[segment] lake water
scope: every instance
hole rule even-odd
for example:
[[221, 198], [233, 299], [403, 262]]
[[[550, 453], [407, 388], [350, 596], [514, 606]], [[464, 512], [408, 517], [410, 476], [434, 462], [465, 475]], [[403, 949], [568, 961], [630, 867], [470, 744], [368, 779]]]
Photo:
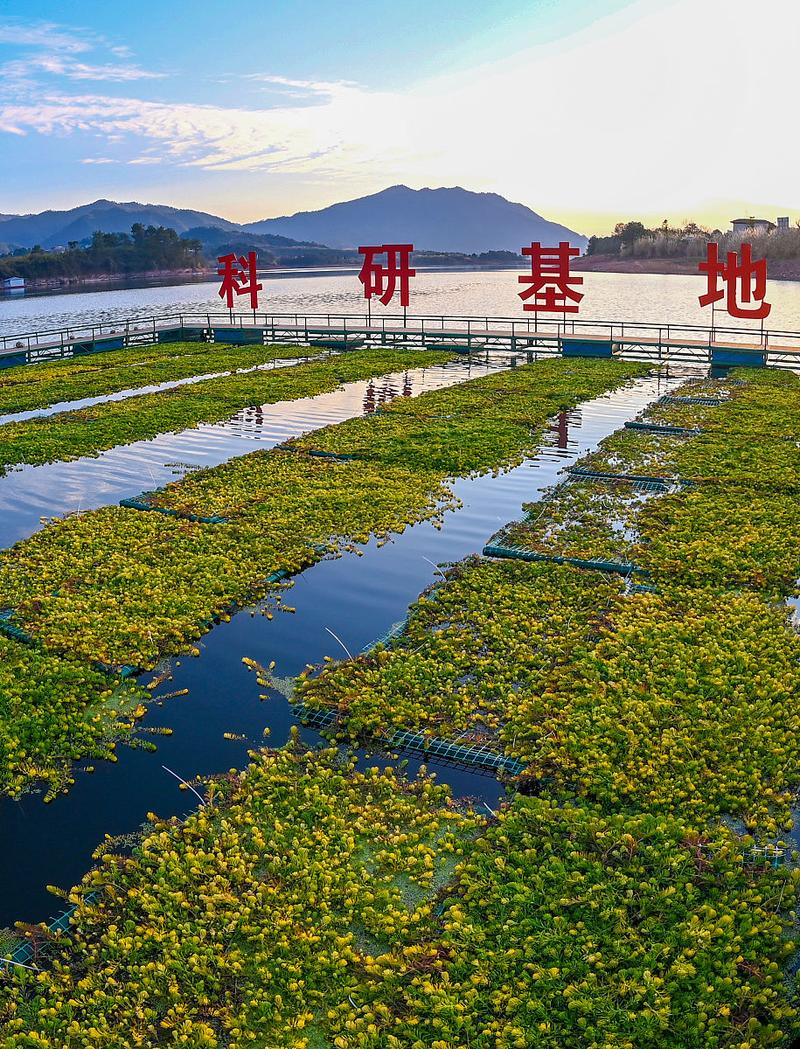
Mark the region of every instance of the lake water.
[[[122, 748], [118, 764], [98, 762], [94, 776], [80, 775], [70, 794], [45, 807], [36, 793], [17, 801], [0, 798], [0, 837], [13, 844], [0, 868], [0, 924], [45, 918], [53, 905], [44, 888], [48, 882], [68, 886], [82, 876], [103, 833], [132, 832], [151, 809], [165, 815], [184, 813], [190, 801], [162, 765], [188, 777], [245, 763], [247, 746], [257, 745], [266, 725], [276, 746], [284, 741], [293, 719], [285, 698], [275, 692], [262, 704], [254, 680], [240, 663], [243, 655], [277, 663], [277, 673], [290, 676], [326, 655], [341, 656], [328, 630], [334, 630], [354, 652], [402, 619], [410, 601], [437, 577], [436, 562], [456, 560], [479, 550], [498, 527], [519, 515], [522, 504], [539, 496], [572, 463], [675, 384], [676, 378], [645, 378], [579, 407], [548, 437], [539, 454], [508, 473], [459, 480], [454, 487], [463, 507], [446, 515], [442, 531], [424, 523], [408, 530], [384, 547], [370, 542], [362, 553], [320, 563], [297, 576], [291, 598], [296, 615], [276, 615], [272, 621], [244, 610], [203, 637], [200, 658], [176, 662], [168, 689], [189, 687], [189, 695], [150, 709], [145, 725], [173, 727], [173, 736], [158, 737], [156, 754]], [[3, 546], [37, 528], [40, 516], [111, 502], [182, 472], [186, 461], [198, 465], [222, 460], [371, 407], [383, 387], [367, 383], [303, 403], [248, 410], [221, 427], [207, 427], [107, 453], [94, 459], [9, 473], [1, 487], [5, 497]], [[220, 310], [214, 282], [0, 299], [0, 334], [190, 311]], [[700, 277], [585, 273], [583, 314], [587, 319], [684, 324], [708, 322], [696, 302], [703, 285]], [[413, 283], [412, 310], [418, 314], [523, 316], [515, 271], [420, 273]], [[264, 308], [274, 312], [364, 312], [354, 274], [266, 279]], [[800, 284], [772, 282], [768, 294], [774, 306], [769, 326], [800, 330]], [[458, 795], [477, 795], [493, 806], [502, 790], [493, 779], [430, 763]], [[428, 370], [411, 392], [469, 377], [460, 369], [492, 367], [488, 360]], [[241, 735], [247, 742], [225, 740], [225, 731]]]
[[[214, 281], [58, 294], [40, 294], [0, 298], [0, 336], [73, 325], [172, 315], [181, 312], [220, 312], [223, 304], [217, 293], [218, 283]], [[585, 272], [580, 317], [586, 320], [664, 324], [710, 324], [712, 310], [699, 308], [698, 297], [705, 289], [704, 279], [698, 275], [621, 274]], [[528, 318], [518, 296], [517, 269], [482, 272], [442, 272], [420, 271], [412, 281], [410, 315], [462, 315]], [[365, 306], [357, 276], [351, 272], [324, 276], [264, 276], [260, 308], [271, 313], [364, 313]], [[800, 282], [769, 281], [767, 297], [773, 309], [766, 323], [770, 329], [800, 331]], [[373, 305], [373, 316], [396, 311], [396, 306], [384, 311], [380, 305]], [[735, 321], [735, 326], [759, 328], [756, 324]], [[723, 316], [717, 313], [717, 324], [724, 323]]]
[[[71, 886], [91, 864], [91, 854], [104, 835], [134, 832], [151, 810], [163, 817], [184, 814], [193, 802], [163, 766], [188, 777], [246, 764], [248, 748], [261, 744], [266, 726], [271, 746], [284, 744], [294, 720], [286, 697], [270, 688], [263, 703], [254, 677], [241, 662], [244, 655], [266, 665], [275, 660], [277, 674], [288, 677], [300, 673], [307, 663], [318, 664], [327, 656], [339, 659], [344, 654], [328, 630], [332, 630], [356, 653], [405, 617], [408, 605], [438, 577], [437, 563], [455, 561], [479, 551], [497, 529], [521, 515], [522, 503], [539, 498], [545, 489], [561, 480], [562, 472], [656, 398], [671, 391], [682, 380], [661, 376], [640, 379], [562, 414], [544, 440], [539, 453], [512, 470], [457, 480], [453, 486], [462, 506], [446, 514], [440, 530], [428, 521], [407, 529], [384, 546], [372, 540], [360, 552], [324, 560], [295, 577], [288, 599], [295, 614], [275, 614], [271, 621], [246, 609], [214, 627], [198, 643], [200, 657], [172, 661], [172, 677], [154, 695], [189, 688], [189, 695], [151, 706], [143, 724], [147, 727], [169, 726], [174, 734], [156, 738], [156, 753], [120, 746], [116, 763], [98, 761], [93, 775], [78, 774], [70, 793], [45, 806], [40, 795], [30, 794], [16, 801], [0, 797], [0, 838], [14, 844], [0, 863], [0, 928], [18, 919], [40, 921], [57, 908], [45, 885]], [[504, 790], [494, 778], [431, 760], [427, 766], [458, 795], [476, 797], [494, 807]], [[305, 429], [331, 421], [321, 397], [305, 406]], [[310, 743], [320, 738], [312, 729], [301, 730]], [[409, 772], [414, 775], [421, 762], [410, 755]], [[361, 408], [358, 390], [352, 414]], [[243, 737], [239, 740], [225, 739], [225, 733]], [[381, 764], [380, 757], [370, 757], [369, 764]]]

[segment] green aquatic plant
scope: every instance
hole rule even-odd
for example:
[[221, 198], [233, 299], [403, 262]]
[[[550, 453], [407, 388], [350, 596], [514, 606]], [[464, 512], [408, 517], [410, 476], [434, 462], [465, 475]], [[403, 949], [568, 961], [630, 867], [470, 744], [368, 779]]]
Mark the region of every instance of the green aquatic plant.
[[[151, 667], [163, 656], [189, 648], [219, 618], [268, 594], [277, 579], [376, 536], [382, 541], [417, 521], [438, 519], [456, 501], [444, 479], [470, 469], [499, 469], [517, 461], [538, 437], [529, 425], [516, 428], [515, 442], [491, 441], [506, 424], [497, 409], [484, 408], [484, 436], [479, 451], [466, 460], [461, 450], [474, 430], [474, 415], [465, 412], [433, 467], [429, 456], [409, 457], [405, 446], [385, 447], [381, 457], [338, 460], [278, 449], [254, 453], [212, 469], [199, 471], [145, 497], [145, 501], [178, 516], [112, 506], [55, 521], [0, 556], [0, 608], [13, 610], [14, 622], [51, 652], [113, 666]], [[539, 437], [554, 403], [546, 397], [552, 383], [574, 385], [573, 397], [596, 394], [639, 373], [640, 366], [590, 364], [566, 368], [532, 366], [514, 371], [512, 379], [497, 375], [473, 380], [459, 388], [469, 404], [486, 383], [491, 391], [528, 390], [538, 409]], [[454, 390], [444, 390], [422, 395], [423, 410], [435, 416], [442, 397], [451, 408], [459, 398]], [[295, 390], [307, 382], [299, 374], [312, 364], [269, 376]], [[321, 440], [330, 445], [349, 443], [349, 430], [335, 425], [321, 432]], [[349, 355], [341, 364], [362, 368], [368, 355]], [[184, 519], [183, 515], [223, 518], [215, 523]]]
[[91, 668], [75, 657], [59, 657], [36, 646], [0, 636], [0, 780], [6, 793], [16, 796], [39, 782], [47, 785], [47, 800], [72, 783], [71, 763], [74, 759], [92, 757], [114, 760], [115, 741], [130, 735], [136, 721], [144, 715], [148, 693], [136, 685], [122, 682], [114, 676]]
[[72, 896], [78, 906], [68, 934], [50, 944], [51, 963], [45, 971], [12, 970], [0, 992], [0, 1030], [7, 1049], [80, 1046], [86, 1038], [109, 1049], [170, 1044], [196, 1047], [309, 1046], [309, 1034], [342, 1031], [350, 1018], [365, 1018], [384, 972], [395, 981], [408, 967], [424, 964], [437, 947], [428, 945], [439, 879], [461, 858], [483, 820], [453, 805], [447, 791], [424, 776], [407, 783], [391, 770], [357, 769], [334, 751], [309, 753], [296, 746], [253, 754], [247, 771], [209, 784], [208, 802], [184, 822], [158, 820], [129, 859], [109, 853]]
[[360, 658], [306, 672], [300, 679], [296, 698], [310, 709], [335, 709], [339, 716], [339, 732], [357, 740], [402, 729], [415, 730], [459, 740], [499, 745], [501, 732], [514, 737], [523, 696], [543, 690], [555, 665], [575, 659], [591, 642], [607, 604], [620, 592], [621, 581], [554, 566], [510, 561], [494, 563], [476, 558], [462, 562], [447, 573], [446, 579], [421, 596], [411, 609], [403, 634], [387, 646], [380, 645]]
[[283, 369], [253, 371], [204, 380], [195, 384], [24, 421], [0, 425], [0, 467], [18, 464], [36, 465], [94, 455], [119, 445], [152, 438], [162, 433], [175, 432], [202, 424], [219, 422], [248, 407], [311, 396], [333, 391], [345, 382], [368, 378], [383, 373], [447, 362], [452, 355], [426, 351], [369, 350], [351, 353]]
[[109, 351], [90, 356], [5, 369], [0, 372], [0, 414], [45, 408], [56, 403], [104, 395], [200, 375], [258, 366], [274, 360], [304, 358], [319, 352], [307, 347], [272, 345], [268, 346], [209, 344], [193, 342], [131, 347], [117, 351]]
[[741, 846], [731, 833], [719, 829], [701, 836], [671, 816], [603, 814], [578, 806], [561, 806], [545, 799], [518, 798], [475, 844], [459, 868], [443, 914], [438, 956], [433, 966], [391, 982], [382, 998], [392, 1008], [381, 1024], [381, 1037], [370, 1040], [368, 1027], [359, 1017], [336, 1044], [343, 1047], [492, 1046], [545, 1049], [637, 1049], [780, 1046], [798, 1016], [788, 997], [781, 969], [793, 950], [789, 899], [796, 899], [800, 870], [757, 871], [744, 867]]

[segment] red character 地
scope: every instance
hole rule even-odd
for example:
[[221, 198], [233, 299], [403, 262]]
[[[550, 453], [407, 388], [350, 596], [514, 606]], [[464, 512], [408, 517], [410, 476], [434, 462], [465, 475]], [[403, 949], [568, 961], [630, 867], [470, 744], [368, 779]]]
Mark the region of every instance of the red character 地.
[[[719, 261], [717, 242], [708, 242], [707, 247], [707, 258], [699, 264], [699, 272], [707, 275], [707, 292], [699, 297], [700, 307], [726, 300], [725, 308], [732, 317], [759, 320], [766, 318], [771, 310], [771, 304], [765, 301], [767, 274], [767, 259], [752, 260], [752, 244], [742, 243], [740, 256], [734, 251], [728, 252], [726, 262]], [[720, 279], [726, 285], [726, 289], [719, 286]], [[745, 306], [755, 300], [759, 305]], [[737, 286], [741, 293], [741, 298], [737, 294]]]
[[[522, 248], [522, 254], [531, 258], [531, 274], [518, 276], [518, 282], [530, 286], [518, 294], [524, 303], [523, 309], [529, 311], [577, 313], [583, 293], [575, 291], [573, 286], [583, 284], [583, 277], [570, 276], [570, 259], [580, 254], [579, 248], [572, 248], [568, 242], [562, 241], [557, 248], [543, 248], [540, 242], [534, 242], [528, 247]], [[533, 302], [528, 301], [532, 296]]]
[[[400, 304], [405, 309], [409, 304], [409, 279], [417, 274], [410, 266], [410, 257], [413, 250], [413, 244], [386, 244], [379, 246], [361, 246], [358, 250], [365, 257], [358, 277], [364, 288], [364, 297], [369, 301], [375, 294], [383, 305], [388, 305], [395, 293], [399, 282]], [[387, 256], [385, 265], [375, 257], [381, 255]]]
[[254, 312], [258, 307], [258, 292], [262, 290], [262, 284], [257, 281], [257, 257], [255, 251], [251, 251], [247, 256], [237, 256], [233, 253], [218, 257], [218, 274], [222, 279], [218, 294], [225, 299], [228, 309], [233, 309], [234, 296], [250, 293], [250, 307]]

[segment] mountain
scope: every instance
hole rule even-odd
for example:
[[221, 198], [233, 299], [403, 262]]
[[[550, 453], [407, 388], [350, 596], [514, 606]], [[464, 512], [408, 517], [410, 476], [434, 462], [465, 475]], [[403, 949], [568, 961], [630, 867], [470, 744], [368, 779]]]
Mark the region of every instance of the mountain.
[[103, 199], [68, 210], [22, 215], [0, 216], [0, 242], [9, 247], [30, 248], [37, 244], [46, 249], [88, 240], [94, 232], [128, 233], [133, 223], [168, 227], [182, 234], [202, 230], [204, 243], [245, 243], [250, 238], [259, 238], [253, 247], [276, 248], [274, 255], [301, 245], [306, 253], [329, 251], [333, 256], [369, 243], [412, 242], [419, 251], [473, 254], [496, 251], [519, 252], [522, 246], [536, 239], [550, 245], [564, 239], [584, 249], [587, 242], [583, 235], [550, 221], [528, 208], [493, 193], [475, 193], [459, 187], [414, 190], [400, 184], [374, 194], [318, 210], [241, 225], [208, 213], [156, 204], [120, 203]]
[[513, 203], [495, 193], [475, 193], [458, 187], [414, 190], [400, 184], [374, 194], [314, 211], [249, 223], [243, 228], [257, 234], [276, 234], [339, 248], [353, 248], [360, 245], [410, 241], [420, 250], [477, 253], [496, 250], [508, 250], [517, 253], [523, 245], [539, 240], [549, 245], [565, 239], [583, 249], [588, 241], [581, 234], [547, 220], [524, 205]]
[[109, 233], [130, 232], [132, 223], [169, 227], [180, 233], [197, 226], [213, 226], [228, 230], [237, 230], [241, 228], [238, 224], [204, 212], [136, 202], [120, 203], [103, 199], [65, 211], [47, 211], [37, 214], [8, 217], [1, 222], [3, 242], [29, 248], [36, 244], [46, 248], [66, 245], [71, 241], [81, 241], [99, 230]]

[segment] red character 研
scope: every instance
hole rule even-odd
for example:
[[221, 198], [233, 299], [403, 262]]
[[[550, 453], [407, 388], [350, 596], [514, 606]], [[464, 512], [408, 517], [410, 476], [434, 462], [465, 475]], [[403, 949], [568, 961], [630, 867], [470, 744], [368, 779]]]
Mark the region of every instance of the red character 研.
[[226, 299], [226, 304], [229, 310], [233, 308], [234, 296], [249, 293], [251, 309], [255, 311], [258, 307], [258, 292], [264, 287], [257, 280], [257, 257], [255, 251], [251, 251], [247, 256], [237, 256], [232, 253], [218, 257], [218, 274], [222, 279], [218, 294], [222, 298]]
[[[518, 294], [524, 302], [523, 310], [530, 311], [577, 313], [583, 294], [574, 290], [572, 286], [583, 284], [583, 277], [570, 277], [570, 259], [580, 254], [579, 248], [571, 248], [569, 242], [561, 241], [558, 248], [544, 248], [538, 241], [522, 249], [522, 255], [531, 257], [531, 274], [518, 276], [519, 283], [531, 286]], [[533, 302], [526, 302], [532, 295]]]
[[[771, 304], [765, 301], [767, 273], [767, 259], [752, 260], [752, 245], [744, 242], [741, 246], [741, 260], [735, 251], [728, 252], [726, 262], [720, 262], [717, 242], [708, 242], [707, 247], [707, 259], [699, 264], [699, 272], [707, 274], [707, 292], [699, 297], [700, 306], [714, 304], [726, 298], [726, 310], [731, 316], [746, 319], [765, 319], [771, 311]], [[754, 300], [760, 303], [756, 306], [744, 307], [742, 303], [749, 303]], [[727, 292], [718, 285], [720, 277], [727, 286]], [[737, 284], [741, 288], [741, 303], [737, 295]]]
[[[364, 296], [368, 301], [376, 294], [383, 305], [388, 305], [395, 293], [398, 281], [400, 286], [400, 304], [405, 308], [409, 303], [409, 279], [417, 274], [415, 269], [410, 268], [410, 256], [413, 251], [413, 244], [387, 244], [379, 246], [361, 246], [358, 250], [365, 258], [358, 278], [364, 287]], [[386, 254], [386, 266], [376, 260], [375, 256]]]

